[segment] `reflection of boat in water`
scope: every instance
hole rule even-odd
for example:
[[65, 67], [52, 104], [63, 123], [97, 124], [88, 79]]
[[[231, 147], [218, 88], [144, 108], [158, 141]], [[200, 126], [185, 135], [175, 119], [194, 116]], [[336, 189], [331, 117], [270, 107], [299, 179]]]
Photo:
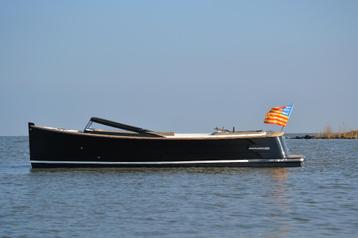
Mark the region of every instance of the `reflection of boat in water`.
[[286, 181], [288, 178], [288, 172], [286, 168], [278, 168], [270, 170], [272, 179], [276, 181]]
[[[189, 166], [219, 166], [256, 167], [287, 167], [300, 166], [303, 161], [303, 156], [288, 155], [283, 138], [283, 132], [247, 131], [232, 131], [222, 130], [209, 134], [180, 134], [172, 132], [157, 132], [98, 118], [91, 118], [84, 130], [71, 130], [42, 126], [38, 126], [33, 123], [29, 123], [30, 161], [33, 167], [125, 167], [145, 167], [162, 166], [166, 167]], [[92, 128], [92, 122], [116, 128], [121, 130], [101, 130]]]

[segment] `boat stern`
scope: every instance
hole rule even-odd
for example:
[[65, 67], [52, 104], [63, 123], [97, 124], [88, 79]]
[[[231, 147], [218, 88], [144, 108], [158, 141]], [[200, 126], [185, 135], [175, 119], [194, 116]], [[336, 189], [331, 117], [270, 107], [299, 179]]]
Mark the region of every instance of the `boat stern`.
[[287, 146], [283, 135], [284, 135], [283, 133], [277, 136], [278, 143], [282, 154], [282, 156], [286, 162], [286, 163], [291, 164], [293, 165], [291, 166], [297, 167], [302, 166], [302, 165], [304, 161], [304, 156], [302, 155], [293, 155], [289, 154], [289, 150]]

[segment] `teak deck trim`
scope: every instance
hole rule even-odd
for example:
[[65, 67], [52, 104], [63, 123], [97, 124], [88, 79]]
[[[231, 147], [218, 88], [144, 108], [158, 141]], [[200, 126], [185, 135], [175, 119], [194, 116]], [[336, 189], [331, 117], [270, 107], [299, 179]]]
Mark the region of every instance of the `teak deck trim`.
[[105, 135], [97, 134], [85, 133], [81, 131], [73, 130], [69, 130], [58, 128], [42, 126], [37, 126], [32, 124], [29, 129], [34, 128], [50, 131], [56, 131], [57, 133], [68, 134], [79, 136], [99, 137], [108, 138], [126, 139], [149, 140], [212, 140], [235, 139], [246, 138], [269, 137], [275, 137], [282, 136], [285, 132], [267, 132], [261, 135], [260, 134], [252, 135], [248, 134], [238, 135], [211, 135], [200, 137], [177, 137], [173, 136], [163, 137], [148, 137], [132, 136], [110, 135]]

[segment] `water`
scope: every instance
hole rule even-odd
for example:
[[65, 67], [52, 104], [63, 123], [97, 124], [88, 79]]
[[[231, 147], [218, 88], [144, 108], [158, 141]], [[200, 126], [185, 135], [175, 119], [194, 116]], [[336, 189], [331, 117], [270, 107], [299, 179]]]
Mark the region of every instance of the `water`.
[[28, 142], [26, 137], [0, 137], [0, 237], [197, 237], [308, 237], [358, 237], [358, 140], [287, 140], [288, 145], [293, 153], [302, 153], [307, 157], [303, 168], [225, 168], [135, 169], [31, 169], [28, 159]]

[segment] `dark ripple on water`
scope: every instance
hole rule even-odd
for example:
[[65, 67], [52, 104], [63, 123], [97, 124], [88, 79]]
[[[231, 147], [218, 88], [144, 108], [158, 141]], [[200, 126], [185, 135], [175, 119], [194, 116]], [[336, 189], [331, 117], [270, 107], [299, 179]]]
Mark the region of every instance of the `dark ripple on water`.
[[0, 237], [170, 237], [301, 237], [309, 235], [315, 237], [339, 236], [344, 237], [355, 237], [358, 232], [358, 164], [358, 140], [288, 140], [289, 146], [294, 153], [302, 153], [307, 157], [303, 168], [276, 168], [271, 169], [243, 168], [131, 169], [31, 169], [28, 160], [28, 142], [26, 137], [0, 137]]

